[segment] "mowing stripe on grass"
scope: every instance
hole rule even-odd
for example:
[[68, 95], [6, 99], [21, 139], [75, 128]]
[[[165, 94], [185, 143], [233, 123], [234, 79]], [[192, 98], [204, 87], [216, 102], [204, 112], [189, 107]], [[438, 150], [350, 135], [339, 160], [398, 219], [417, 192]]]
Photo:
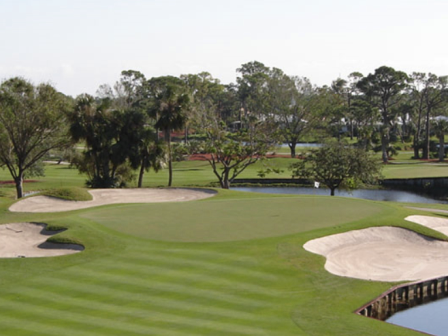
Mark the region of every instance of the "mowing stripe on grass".
[[[32, 289], [27, 289], [26, 295], [25, 299], [30, 299], [39, 300], [42, 304], [59, 306], [61, 302], [65, 302], [65, 305], [72, 309], [76, 307], [78, 309], [85, 310], [87, 306], [89, 310], [98, 311], [116, 311], [118, 307], [126, 307], [120, 313], [120, 317], [147, 317], [148, 311], [156, 309], [158, 311], [166, 310], [176, 315], [180, 314], [195, 315], [198, 313], [211, 319], [225, 317], [240, 320], [244, 323], [250, 323], [259, 322], [260, 318], [258, 314], [242, 311], [238, 311], [224, 308], [212, 307], [198, 304], [191, 302], [185, 302], [174, 299], [169, 299], [152, 296], [148, 301], [152, 309], [140, 307], [134, 307], [130, 305], [128, 300], [116, 300], [113, 304], [98, 300], [92, 302], [91, 297], [72, 296], [68, 296], [64, 294], [49, 293], [48, 290]], [[281, 321], [281, 319], [274, 318], [270, 319], [273, 325]], [[79, 294], [77, 291], [73, 294]], [[101, 299], [106, 299], [106, 296]]]
[[109, 272], [109, 270], [114, 270], [114, 268], [108, 269], [101, 271], [97, 268], [88, 269], [84, 268], [80, 274], [86, 277], [95, 277], [95, 274], [108, 277], [109, 281], [114, 281], [118, 282], [123, 281], [128, 284], [133, 283], [140, 285], [146, 286], [150, 283], [152, 287], [157, 283], [167, 284], [165, 283], [175, 284], [179, 286], [184, 286], [199, 282], [203, 284], [209, 283], [218, 286], [232, 286], [237, 281], [239, 290], [258, 294], [259, 296], [269, 298], [280, 294], [275, 290], [268, 290], [269, 286], [272, 282], [266, 287], [252, 281], [246, 281], [236, 276], [235, 281], [229, 277], [223, 277], [218, 274], [207, 275], [203, 273], [201, 269], [197, 270], [189, 268], [184, 270], [176, 268], [172, 269], [171, 266], [167, 269], [166, 264], [161, 266], [151, 265], [144, 265], [145, 268], [129, 267], [129, 264], [122, 264], [118, 274]]
[[[31, 335], [36, 336], [59, 336], [63, 335], [90, 336], [106, 335], [96, 331], [92, 331], [82, 330], [84, 326], [80, 325], [76, 326], [76, 331], [72, 328], [68, 328], [66, 324], [59, 326], [54, 325], [55, 320], [50, 318], [49, 316], [45, 316], [38, 320], [41, 322], [36, 322], [31, 317], [26, 319], [24, 318], [20, 311], [18, 312], [12, 310], [3, 313], [0, 319], [1, 323], [2, 335], [27, 336]], [[6, 316], [11, 314], [15, 316]], [[93, 328], [87, 327], [91, 330]], [[113, 335], [109, 333], [107, 335]]]
[[[66, 287], [73, 288], [77, 281], [82, 281], [83, 278], [99, 279], [107, 279], [106, 284], [110, 287], [108, 290], [112, 289], [116, 292], [120, 292], [116, 288], [125, 285], [127, 290], [122, 292], [124, 296], [134, 288], [137, 295], [141, 290], [154, 292], [151, 295], [156, 295], [160, 292], [164, 292], [164, 296], [169, 293], [189, 297], [196, 297], [203, 298], [211, 302], [226, 302], [232, 304], [243, 306], [242, 310], [260, 306], [265, 300], [257, 299], [245, 298], [238, 294], [225, 293], [221, 290], [198, 288], [192, 288], [193, 284], [187, 283], [182, 277], [176, 278], [177, 282], [172, 282], [169, 280], [158, 281], [150, 279], [143, 279], [134, 273], [129, 276], [125, 274], [120, 276], [106, 273], [102, 274], [93, 270], [89, 270], [83, 269], [82, 271], [73, 273], [73, 281], [53, 278], [52, 282], [55, 284], [60, 284]], [[82, 288], [89, 287], [92, 291], [101, 290], [104, 286], [100, 284], [82, 282]], [[241, 293], [247, 292], [239, 289], [239, 283], [237, 289], [230, 287], [234, 291]], [[108, 295], [114, 295], [114, 293]]]
[[[166, 331], [155, 326], [156, 322], [165, 321], [174, 326], [179, 325], [196, 327], [200, 325], [202, 329], [207, 329], [211, 331], [226, 331], [229, 335], [233, 333], [238, 334], [257, 335], [261, 335], [265, 332], [253, 325], [253, 321], [247, 321], [249, 326], [242, 324], [230, 323], [209, 319], [207, 315], [197, 315], [193, 318], [160, 311], [151, 309], [142, 310], [137, 314], [130, 316], [129, 321], [119, 321], [123, 316], [116, 308], [113, 310], [108, 310], [106, 314], [102, 311], [93, 310], [88, 306], [81, 307], [82, 313], [75, 312], [71, 305], [67, 303], [66, 310], [59, 308], [51, 308], [43, 297], [42, 304], [38, 307], [45, 307], [45, 309], [38, 310], [36, 305], [25, 302], [6, 301], [0, 298], [0, 306], [4, 305], [9, 307], [10, 312], [16, 314], [19, 308], [24, 313], [32, 314], [34, 318], [39, 317], [43, 319], [47, 316], [56, 316], [60, 319], [78, 324], [82, 324], [100, 328], [105, 330], [110, 329], [122, 331], [126, 334], [130, 333], [146, 335], [149, 333], [156, 335]], [[128, 306], [121, 309], [127, 310]]]
[[[133, 321], [133, 323], [118, 321], [117, 319], [94, 316], [92, 314], [93, 312], [86, 307], [84, 307], [85, 313], [79, 313], [72, 311], [67, 311], [57, 308], [52, 308], [47, 305], [43, 306], [25, 302], [8, 301], [0, 298], [0, 306], [8, 307], [8, 314], [12, 314], [14, 316], [27, 313], [35, 318], [42, 320], [41, 324], [46, 326], [48, 322], [52, 324], [58, 320], [63, 320], [72, 323], [73, 326], [84, 325], [102, 329], [106, 332], [113, 330], [118, 330], [126, 334], [131, 332], [135, 334], [146, 335], [150, 332], [156, 334], [163, 331], [158, 328], [151, 325], [145, 326], [140, 326]], [[51, 316], [55, 316], [57, 318], [48, 318]]]
[[[263, 272], [253, 270], [246, 268], [246, 265], [228, 266], [229, 263], [233, 263], [235, 261], [227, 260], [223, 261], [226, 263], [224, 265], [222, 260], [211, 259], [213, 260], [205, 260], [191, 259], [191, 254], [187, 257], [179, 255], [178, 256], [168, 255], [163, 255], [159, 252], [158, 256], [154, 254], [148, 255], [137, 254], [132, 252], [127, 254], [127, 258], [116, 258], [116, 261], [120, 261], [125, 263], [129, 261], [129, 257], [132, 260], [133, 264], [147, 265], [150, 263], [165, 264], [169, 263], [171, 266], [176, 268], [181, 267], [196, 267], [198, 270], [211, 271], [218, 273], [225, 273], [229, 275], [241, 275], [247, 278], [252, 278], [248, 281], [258, 281], [262, 280], [271, 281], [277, 281], [278, 277], [274, 275]], [[203, 258], [199, 253], [196, 257]]]
[[[276, 295], [279, 293], [266, 293], [266, 287], [275, 282], [270, 276], [265, 276], [270, 279], [266, 281], [262, 276], [253, 276], [253, 274], [245, 273], [245, 269], [228, 266], [224, 267], [207, 263], [203, 263], [196, 261], [189, 261], [171, 260], [167, 258], [158, 258], [154, 257], [150, 262], [136, 262], [134, 258], [131, 264], [125, 260], [117, 260], [114, 266], [117, 273], [122, 273], [125, 269], [128, 275], [132, 274], [136, 276], [146, 275], [149, 279], [154, 280], [159, 279], [160, 274], [163, 274], [163, 280], [170, 280], [166, 277], [176, 278], [183, 282], [187, 281], [191, 282], [196, 281], [215, 283], [219, 283], [225, 285], [231, 279], [238, 279], [241, 289], [246, 288], [249, 284], [249, 290], [269, 296]], [[114, 269], [103, 268], [107, 273], [114, 272]], [[99, 271], [101, 268], [95, 268], [93, 272]], [[186, 271], [188, 274], [187, 278], [185, 275]], [[165, 267], [169, 263], [169, 268]], [[139, 271], [135, 272], [136, 268]]]
[[[91, 315], [100, 314], [109, 318], [108, 310], [118, 312], [122, 319], [129, 315], [120, 311], [124, 306], [139, 317], [138, 311], [142, 310], [141, 314], [155, 314], [168, 324], [174, 321], [192, 328], [196, 325], [204, 325], [203, 320], [223, 323], [221, 329], [216, 329], [210, 334], [231, 334], [235, 329], [235, 334], [241, 333], [241, 326], [249, 327], [247, 334], [263, 335], [263, 330], [275, 330], [282, 319], [275, 316], [266, 317], [258, 313], [273, 304], [269, 301], [248, 299], [246, 289], [241, 294], [240, 282], [226, 280], [228, 293], [224, 290], [194, 290], [190, 288], [200, 285], [189, 282], [182, 284], [182, 271], [172, 280], [180, 283], [173, 284], [166, 281], [156, 282], [144, 279], [148, 275], [137, 272], [126, 274], [128, 270], [122, 268], [122, 263], [111, 263], [108, 270], [124, 272], [122, 276], [110, 273], [97, 268], [95, 263], [90, 265], [88, 269], [81, 270], [77, 267], [64, 270], [62, 276], [73, 280], [69, 281], [57, 278], [54, 273], [50, 281], [44, 277], [33, 280], [33, 284], [39, 287], [31, 290], [24, 300], [31, 302], [35, 301], [44, 302], [46, 306], [53, 306], [80, 313], [85, 305], [81, 303], [85, 300], [87, 305], [86, 312]], [[66, 293], [66, 288], [70, 288], [70, 294], [65, 297], [64, 303], [58, 304], [62, 298], [54, 293]], [[28, 289], [19, 292], [24, 296]], [[234, 294], [235, 290], [239, 292], [238, 296]], [[48, 297], [45, 290], [48, 286]], [[93, 303], [88, 306], [88, 300]], [[255, 330], [253, 324], [258, 325]], [[160, 312], [166, 315], [157, 315]], [[101, 302], [99, 306], [94, 303]], [[182, 319], [178, 321], [176, 316]]]

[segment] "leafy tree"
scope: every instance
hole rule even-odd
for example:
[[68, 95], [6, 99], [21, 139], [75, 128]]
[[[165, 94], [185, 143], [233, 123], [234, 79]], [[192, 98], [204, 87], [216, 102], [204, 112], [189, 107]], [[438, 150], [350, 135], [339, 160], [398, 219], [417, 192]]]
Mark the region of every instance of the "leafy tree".
[[448, 132], [448, 121], [446, 117], [440, 117], [433, 120], [433, 129], [439, 141], [439, 145], [438, 156], [440, 162], [444, 162], [445, 152], [445, 136]]
[[114, 159], [118, 159], [123, 170], [125, 166], [123, 161], [129, 161], [131, 168], [139, 171], [138, 176], [138, 187], [142, 187], [144, 173], [152, 169], [157, 172], [161, 168], [165, 158], [165, 146], [159, 141], [158, 134], [154, 127], [160, 112], [155, 110], [156, 100], [164, 91], [166, 82], [171, 82], [176, 85], [181, 85], [180, 80], [174, 77], [163, 77], [152, 79], [148, 82], [141, 72], [133, 70], [122, 71], [120, 80], [115, 83], [113, 87], [106, 85], [102, 85], [97, 92], [102, 102], [109, 102], [109, 111], [113, 111], [113, 124], [116, 128], [116, 133], [113, 146], [115, 151]]
[[204, 120], [207, 120], [209, 115], [219, 118], [219, 112], [220, 104], [225, 87], [224, 85], [220, 84], [219, 80], [212, 77], [210, 73], [206, 72], [202, 72], [198, 74], [194, 74], [182, 75], [180, 78], [184, 83], [190, 98], [190, 102], [189, 107], [186, 111], [185, 132], [185, 143], [188, 143], [188, 131], [189, 127], [195, 128], [201, 132], [204, 125]]
[[352, 105], [355, 100], [359, 94], [357, 86], [358, 81], [364, 76], [358, 72], [353, 72], [348, 76], [348, 80], [343, 79], [339, 78], [332, 82], [331, 88], [333, 92], [341, 97], [343, 102], [343, 115], [346, 121], [349, 125], [350, 135], [352, 141], [354, 136], [355, 118], [355, 114], [354, 116], [353, 111]]
[[89, 177], [87, 184], [92, 187], [99, 188], [104, 188], [117, 187], [123, 184], [129, 177], [129, 173], [123, 165], [126, 161], [128, 157], [129, 142], [123, 139], [123, 130], [127, 128], [122, 126], [123, 117], [121, 112], [110, 108], [111, 101], [107, 99], [100, 100], [98, 104], [92, 96], [85, 94], [77, 97], [75, 107], [70, 116], [70, 134], [74, 142], [84, 141], [86, 146], [83, 156], [83, 160], [77, 163], [78, 169], [83, 172], [87, 173]]
[[253, 61], [241, 65], [241, 67], [237, 69], [237, 72], [241, 74], [241, 77], [237, 77], [238, 94], [241, 104], [243, 115], [239, 114], [239, 121], [242, 122], [244, 117], [246, 120], [249, 115], [260, 117], [265, 112], [265, 107], [267, 95], [266, 94], [266, 87], [269, 76], [270, 69], [262, 63], [257, 61]]
[[135, 108], [143, 104], [143, 100], [145, 99], [146, 89], [145, 85], [146, 81], [145, 76], [138, 71], [132, 70], [122, 71], [120, 80], [115, 83], [112, 88], [109, 84], [104, 84], [100, 86], [96, 93], [99, 98], [103, 100], [109, 100], [111, 108], [118, 110], [124, 110], [132, 107]]
[[383, 66], [375, 70], [375, 72], [361, 79], [357, 84], [360, 91], [364, 93], [372, 105], [378, 108], [381, 115], [382, 122], [382, 126], [380, 130], [381, 136], [382, 161], [386, 163], [388, 162], [388, 151], [390, 140], [390, 135], [396, 115], [397, 110], [395, 108], [400, 102], [403, 91], [407, 88], [408, 77], [405, 73], [386, 66]]
[[36, 86], [24, 79], [15, 77], [4, 81], [0, 86], [0, 162], [7, 167], [15, 182], [17, 194], [17, 198], [23, 197], [23, 180], [26, 173], [30, 174], [37, 171], [39, 162], [50, 150], [65, 148], [69, 143], [67, 133], [66, 113], [68, 109], [68, 101], [63, 95], [59, 93], [49, 84], [40, 84]]
[[357, 135], [358, 145], [363, 148], [367, 151], [371, 149], [373, 144], [372, 141], [376, 132], [375, 124], [380, 118], [379, 113], [377, 108], [373, 106], [369, 103], [362, 97], [358, 97], [352, 101], [350, 109], [351, 109], [350, 113], [357, 128]]
[[267, 117], [269, 121], [278, 125], [278, 133], [280, 141], [288, 143], [292, 158], [296, 157], [296, 146], [302, 137], [315, 127], [320, 116], [322, 99], [318, 91], [307, 78], [294, 77], [290, 77], [285, 74], [279, 69], [275, 68], [271, 71], [267, 89], [269, 95], [268, 99], [269, 103], [269, 113]]
[[235, 178], [249, 166], [263, 158], [271, 144], [270, 133], [266, 128], [267, 124], [258, 122], [253, 118], [247, 122], [248, 128], [245, 130], [241, 130], [235, 134], [231, 134], [225, 130], [225, 125], [217, 122], [206, 130], [208, 138], [205, 145], [206, 158], [210, 164], [216, 177], [218, 178], [221, 188], [228, 189]]
[[373, 182], [380, 172], [380, 167], [375, 159], [362, 149], [351, 147], [343, 142], [331, 142], [318, 149], [314, 150], [303, 160], [293, 164], [290, 166], [294, 176], [305, 178], [311, 178], [327, 186], [330, 190], [331, 196], [334, 196], [335, 189], [342, 187], [349, 189], [354, 188], [361, 183], [366, 183]]
[[414, 157], [419, 158], [418, 150], [420, 147], [420, 141], [422, 125], [422, 118], [425, 125], [424, 128], [425, 131], [424, 136], [423, 159], [429, 159], [430, 133], [430, 120], [434, 111], [447, 102], [448, 80], [448, 76], [440, 77], [433, 74], [419, 73], [414, 72], [411, 76], [412, 82], [412, 87], [411, 94], [414, 108], [418, 117], [416, 131], [414, 135]]

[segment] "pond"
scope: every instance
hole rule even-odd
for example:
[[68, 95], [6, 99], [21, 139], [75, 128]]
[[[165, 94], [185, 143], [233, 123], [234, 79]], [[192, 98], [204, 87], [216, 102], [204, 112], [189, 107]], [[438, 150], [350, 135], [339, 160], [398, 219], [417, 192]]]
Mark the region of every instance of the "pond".
[[[347, 197], [364, 199], [382, 201], [389, 201], [409, 203], [431, 203], [435, 204], [440, 203], [446, 204], [446, 202], [419, 195], [411, 192], [392, 190], [376, 190], [359, 189], [351, 191], [335, 190], [335, 196]], [[231, 190], [251, 192], [269, 193], [278, 194], [310, 195], [323, 195], [330, 196], [330, 190], [326, 188], [322, 188], [316, 189], [317, 188], [294, 187], [235, 187]]]
[[[296, 148], [301, 148], [299, 147], [308, 148], [317, 148], [322, 147], [322, 144], [320, 143], [297, 143], [296, 146]], [[279, 146], [283, 148], [289, 148], [289, 147], [288, 143], [283, 143], [279, 145]]]
[[448, 298], [446, 298], [399, 312], [390, 317], [386, 322], [396, 325], [439, 336], [448, 336], [448, 321], [446, 316], [448, 309]]

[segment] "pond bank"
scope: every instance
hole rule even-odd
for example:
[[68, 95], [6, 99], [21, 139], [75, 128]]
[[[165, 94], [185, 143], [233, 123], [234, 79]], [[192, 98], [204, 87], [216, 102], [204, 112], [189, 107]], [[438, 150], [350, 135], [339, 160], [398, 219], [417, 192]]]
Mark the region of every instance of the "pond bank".
[[[359, 189], [350, 191], [341, 190], [337, 190], [335, 195], [343, 197], [356, 198], [381, 201], [390, 201], [408, 203], [417, 203], [436, 204], [445, 203], [445, 202], [416, 194], [411, 192], [394, 190], [368, 189]], [[298, 187], [300, 186], [293, 187], [291, 185], [287, 187], [275, 187], [271, 186], [255, 187], [232, 187], [231, 190], [278, 194], [311, 195], [328, 196], [330, 195], [329, 189], [323, 188]]]
[[[437, 177], [435, 178], [417, 178], [395, 179], [384, 179], [378, 181], [378, 185], [370, 186], [370, 189], [381, 189], [406, 191], [440, 200], [446, 200], [448, 197], [448, 177]], [[314, 181], [306, 179], [264, 178], [254, 178], [250, 179], [235, 179], [232, 184], [234, 187], [258, 186], [269, 187], [282, 186], [293, 187], [302, 186], [309, 187], [314, 185]]]

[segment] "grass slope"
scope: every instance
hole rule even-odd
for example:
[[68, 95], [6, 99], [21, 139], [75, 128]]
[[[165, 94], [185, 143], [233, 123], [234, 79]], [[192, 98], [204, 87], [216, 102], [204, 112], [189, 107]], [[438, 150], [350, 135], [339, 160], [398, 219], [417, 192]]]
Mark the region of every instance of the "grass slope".
[[46, 190], [38, 195], [48, 196], [72, 201], [88, 201], [93, 199], [92, 195], [85, 189], [76, 187], [64, 187], [60, 188], [55, 188]]
[[[417, 211], [383, 203], [338, 198], [280, 197], [224, 191], [217, 198], [187, 203], [181, 209], [177, 203], [160, 205], [106, 207], [69, 213], [45, 214], [18, 214], [5, 211], [11, 201], [2, 199], [0, 221], [4, 223], [32, 220], [70, 228], [60, 234], [83, 243], [87, 250], [75, 255], [51, 258], [7, 259], [0, 260], [0, 321], [2, 335], [72, 335], [92, 336], [113, 335], [168, 335], [172, 336], [207, 335], [419, 335], [408, 330], [354, 315], [353, 311], [392, 285], [385, 283], [376, 283], [333, 276], [324, 270], [322, 257], [306, 252], [301, 246], [310, 239], [329, 234], [376, 225], [400, 225], [419, 229], [422, 233], [431, 234], [429, 230], [403, 220], [406, 215]], [[263, 239], [207, 243], [207, 231], [200, 230], [196, 214], [202, 212], [204, 221], [218, 211], [215, 229], [222, 223], [231, 223], [233, 230], [239, 230], [234, 221], [265, 225], [273, 218], [285, 228], [264, 228]], [[195, 228], [197, 242], [155, 241], [142, 225], [144, 216], [154, 223], [171, 213], [171, 218], [179, 217], [184, 225]], [[171, 225], [157, 238], [167, 240], [178, 239], [176, 225]], [[242, 232], [246, 239], [261, 237], [246, 227]], [[233, 233], [223, 231], [224, 240], [234, 239]], [[253, 213], [264, 210], [263, 216], [253, 219]], [[110, 219], [104, 217], [108, 211], [114, 211]]]

